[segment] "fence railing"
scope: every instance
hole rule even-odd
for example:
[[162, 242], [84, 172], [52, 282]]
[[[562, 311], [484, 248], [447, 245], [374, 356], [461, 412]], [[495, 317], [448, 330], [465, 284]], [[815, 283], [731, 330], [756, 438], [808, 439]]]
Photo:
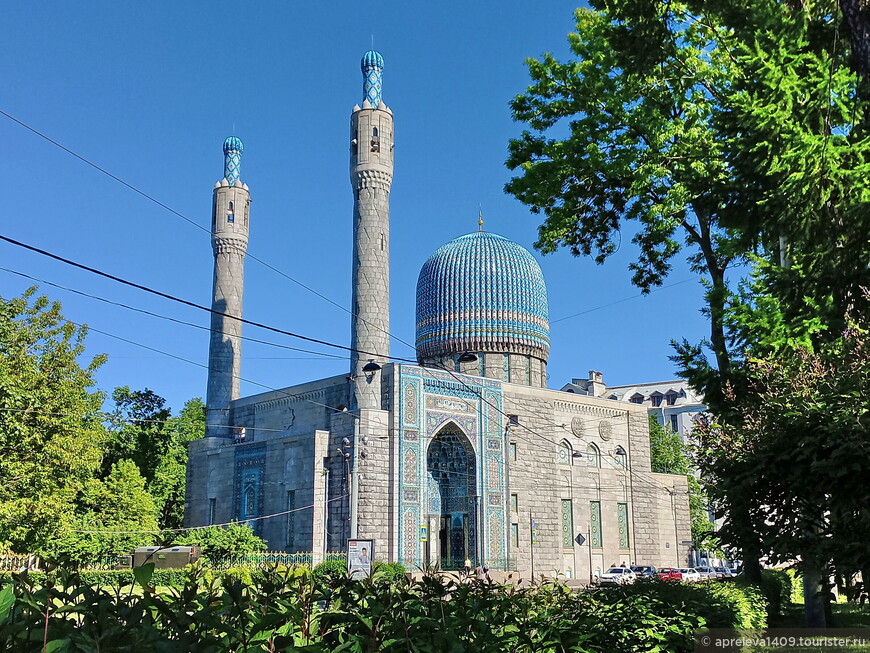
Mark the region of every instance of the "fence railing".
[[[299, 565], [312, 566], [313, 554], [309, 552], [267, 552], [243, 554], [208, 560], [208, 566], [217, 570], [224, 570], [234, 567], [243, 567], [259, 569], [275, 564], [288, 566]], [[25, 569], [36, 570], [43, 569], [42, 561], [37, 557], [30, 555], [0, 555], [0, 571], [9, 571], [18, 572]], [[81, 571], [104, 571], [118, 569], [121, 556], [105, 556], [95, 559], [81, 566]], [[324, 556], [324, 560], [346, 560], [346, 552], [327, 552]]]
[[18, 572], [27, 569], [34, 569], [41, 568], [41, 560], [33, 555], [2, 555], [0, 558], [0, 571], [11, 571]]

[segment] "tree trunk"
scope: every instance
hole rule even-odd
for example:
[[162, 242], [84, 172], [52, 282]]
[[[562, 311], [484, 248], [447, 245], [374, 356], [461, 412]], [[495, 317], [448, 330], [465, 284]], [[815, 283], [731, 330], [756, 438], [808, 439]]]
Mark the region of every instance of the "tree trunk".
[[816, 564], [807, 560], [803, 572], [803, 583], [805, 610], [805, 628], [825, 628], [827, 624], [826, 613], [826, 605], [828, 601], [827, 583], [823, 569]]

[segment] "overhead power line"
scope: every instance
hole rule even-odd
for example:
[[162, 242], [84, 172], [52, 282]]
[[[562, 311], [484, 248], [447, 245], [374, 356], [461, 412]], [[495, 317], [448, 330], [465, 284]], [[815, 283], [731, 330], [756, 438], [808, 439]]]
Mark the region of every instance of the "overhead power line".
[[[130, 281], [92, 267], [71, 260], [45, 250], [2, 235], [0, 235], [0, 239], [17, 246], [108, 279], [181, 304], [203, 311], [235, 320], [245, 324], [310, 342], [382, 359], [382, 355], [306, 336], [258, 322], [235, 316], [168, 294], [138, 283]], [[395, 357], [388, 357], [392, 360], [408, 362], [417, 362], [410, 359]]]
[[[212, 231], [168, 205], [76, 152], [0, 108], [0, 114], [79, 160], [144, 198], [152, 202], [200, 230], [211, 235], [216, 235]], [[354, 317], [360, 317], [349, 309], [255, 255], [248, 252], [245, 257], [257, 262], [295, 284]], [[368, 325], [383, 332], [407, 346], [413, 347], [406, 342], [391, 334], [379, 326], [360, 318]]]

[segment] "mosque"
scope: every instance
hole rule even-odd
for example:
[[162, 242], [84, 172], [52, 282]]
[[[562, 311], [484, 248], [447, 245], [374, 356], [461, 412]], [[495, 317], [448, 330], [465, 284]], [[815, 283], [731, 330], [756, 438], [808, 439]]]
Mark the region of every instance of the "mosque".
[[213, 193], [212, 244], [215, 258], [205, 437], [190, 444], [185, 524], [195, 526], [239, 521], [249, 523], [273, 550], [312, 552], [315, 563], [329, 551], [345, 551], [349, 540], [371, 540], [375, 559], [403, 562], [409, 568], [438, 565], [443, 569], [459, 569], [465, 561], [522, 574], [590, 579], [614, 563], [685, 566], [691, 543], [686, 477], [651, 473], [647, 409], [643, 406], [601, 398], [601, 376], [591, 372], [587, 394], [546, 389], [549, 334], [547, 291], [541, 268], [527, 249], [481, 228], [437, 248], [421, 269], [416, 292], [416, 365], [390, 357], [390, 210], [389, 197], [393, 175], [394, 115], [382, 98], [383, 56], [371, 50], [362, 58], [363, 100], [351, 113], [349, 138], [350, 178], [354, 201], [350, 369], [349, 373], [248, 397], [240, 397], [243, 267], [248, 238], [250, 193], [239, 177], [243, 143], [233, 136], [224, 142], [225, 170]]

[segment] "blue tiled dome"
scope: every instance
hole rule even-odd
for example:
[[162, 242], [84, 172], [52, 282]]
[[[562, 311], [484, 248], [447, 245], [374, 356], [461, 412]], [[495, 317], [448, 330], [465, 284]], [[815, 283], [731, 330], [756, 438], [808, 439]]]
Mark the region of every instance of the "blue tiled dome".
[[361, 62], [361, 67], [364, 73], [367, 68], [374, 67], [382, 69], [384, 68], [384, 61], [383, 57], [378, 51], [370, 50], [363, 55]]
[[223, 150], [225, 154], [235, 151], [242, 153], [244, 149], [243, 143], [239, 138], [234, 136], [229, 136], [225, 141], [223, 146]]
[[527, 249], [505, 238], [488, 232], [475, 232], [460, 237], [442, 246], [426, 262], [422, 268], [417, 283], [416, 323], [416, 344], [418, 360], [464, 352], [513, 353], [531, 355], [546, 361], [549, 353], [549, 330], [547, 292], [541, 268]]

